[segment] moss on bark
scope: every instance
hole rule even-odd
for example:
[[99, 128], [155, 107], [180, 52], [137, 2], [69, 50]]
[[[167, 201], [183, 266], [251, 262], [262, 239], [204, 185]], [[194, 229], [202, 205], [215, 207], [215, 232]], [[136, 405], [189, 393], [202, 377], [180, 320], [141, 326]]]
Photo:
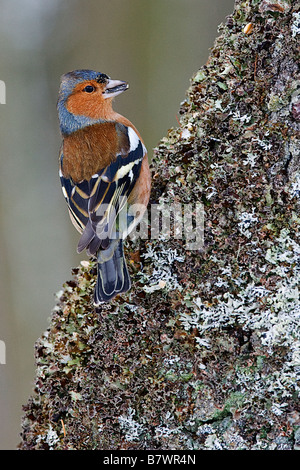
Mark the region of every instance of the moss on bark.
[[180, 127], [170, 130], [154, 151], [152, 204], [202, 204], [204, 208], [204, 246], [197, 250], [189, 250], [186, 239], [178, 239], [174, 236], [128, 242], [127, 253], [133, 284], [131, 291], [95, 312], [91, 303], [95, 275], [93, 262], [83, 262], [73, 273], [73, 279], [65, 284], [59, 294], [48, 329], [36, 344], [36, 379], [33, 393], [24, 409], [21, 449], [299, 449], [299, 390], [300, 342], [299, 319], [299, 248], [298, 239], [300, 178], [299, 173], [299, 44], [300, 18], [299, 1], [237, 0], [233, 14], [222, 24], [208, 61], [193, 77], [185, 100], [180, 106]]

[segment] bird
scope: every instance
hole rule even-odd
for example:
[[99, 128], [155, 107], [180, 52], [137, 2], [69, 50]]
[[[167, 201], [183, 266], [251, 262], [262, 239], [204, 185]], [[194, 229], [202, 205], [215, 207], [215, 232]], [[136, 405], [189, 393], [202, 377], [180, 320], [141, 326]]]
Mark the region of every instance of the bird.
[[61, 78], [57, 103], [59, 125], [62, 138], [59, 154], [59, 175], [63, 194], [66, 201], [71, 221], [80, 234], [77, 250], [78, 254], [85, 250], [87, 255], [97, 261], [97, 276], [93, 299], [95, 307], [110, 301], [117, 295], [128, 291], [132, 287], [124, 254], [124, 240], [141, 220], [147, 208], [151, 189], [151, 177], [147, 150], [140, 134], [131, 121], [114, 111], [112, 104], [115, 97], [128, 89], [129, 85], [124, 81], [111, 79], [107, 74], [87, 69], [79, 69], [64, 74]]

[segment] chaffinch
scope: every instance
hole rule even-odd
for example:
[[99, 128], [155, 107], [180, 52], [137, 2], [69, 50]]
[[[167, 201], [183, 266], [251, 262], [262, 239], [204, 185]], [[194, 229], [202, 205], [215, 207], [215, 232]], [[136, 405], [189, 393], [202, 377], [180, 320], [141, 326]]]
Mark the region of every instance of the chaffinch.
[[86, 249], [88, 255], [97, 257], [97, 279], [94, 296], [95, 305], [108, 301], [118, 294], [129, 290], [131, 285], [123, 250], [123, 241], [141, 219], [146, 209], [149, 199], [151, 183], [147, 152], [140, 134], [131, 122], [112, 109], [112, 99], [129, 88], [125, 81], [113, 80], [106, 74], [88, 70], [75, 70], [62, 76], [57, 105], [61, 133], [63, 139], [60, 151], [60, 177], [63, 193], [67, 203], [71, 220], [76, 228], [81, 234], [77, 249], [79, 253]]

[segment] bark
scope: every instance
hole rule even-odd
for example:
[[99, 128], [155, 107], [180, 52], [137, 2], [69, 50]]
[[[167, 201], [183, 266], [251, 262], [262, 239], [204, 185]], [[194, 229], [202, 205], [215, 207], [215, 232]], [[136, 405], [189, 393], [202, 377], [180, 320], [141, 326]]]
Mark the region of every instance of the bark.
[[300, 445], [299, 377], [300, 355], [299, 304], [299, 246], [298, 241], [300, 177], [299, 172], [299, 128], [300, 110], [298, 61], [300, 21], [299, 2], [292, 0], [262, 0], [237, 0], [233, 14], [222, 24], [208, 61], [193, 77], [185, 100], [180, 107], [180, 126], [169, 131], [154, 151], [152, 204], [202, 204], [204, 208], [204, 245], [199, 249], [189, 249], [188, 240], [170, 236], [127, 242], [127, 257], [133, 282], [132, 290], [97, 311], [93, 309], [91, 301], [95, 280], [94, 262], [84, 262], [73, 271], [73, 279], [65, 284], [58, 296], [48, 329], [36, 343], [36, 375], [34, 391], [24, 409], [21, 449], [176, 449], [297, 449]]

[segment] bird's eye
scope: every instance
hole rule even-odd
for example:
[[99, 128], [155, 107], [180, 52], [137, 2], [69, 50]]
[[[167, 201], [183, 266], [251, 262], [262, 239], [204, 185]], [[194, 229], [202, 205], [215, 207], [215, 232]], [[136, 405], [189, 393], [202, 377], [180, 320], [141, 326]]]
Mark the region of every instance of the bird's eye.
[[83, 92], [84, 91], [88, 93], [92, 93], [95, 89], [92, 85], [88, 85], [84, 88]]

